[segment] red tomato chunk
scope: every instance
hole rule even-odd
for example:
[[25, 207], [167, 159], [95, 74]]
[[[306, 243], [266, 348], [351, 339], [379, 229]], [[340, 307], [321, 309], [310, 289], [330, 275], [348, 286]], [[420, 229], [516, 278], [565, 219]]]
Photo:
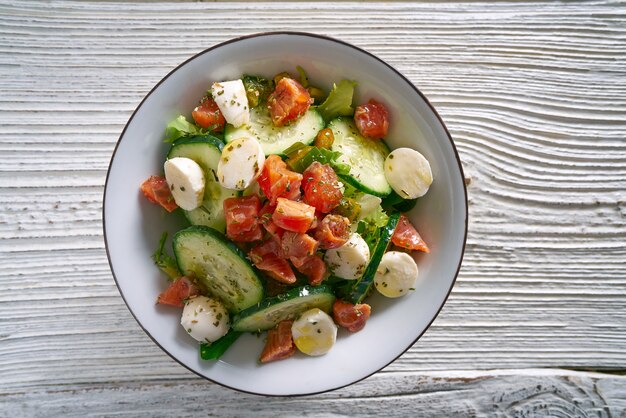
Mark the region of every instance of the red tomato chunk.
[[383, 104], [372, 99], [366, 104], [360, 105], [355, 109], [354, 120], [357, 127], [362, 136], [369, 138], [376, 139], [383, 138], [387, 135], [389, 126], [389, 115], [387, 109]]
[[304, 201], [313, 206], [322, 213], [327, 213], [339, 205], [343, 195], [338, 177], [334, 171], [329, 165], [320, 163], [315, 161], [303, 172], [303, 179]]
[[292, 338], [292, 332], [291, 330], [293, 321], [284, 320], [280, 322], [277, 327], [268, 331], [267, 340], [264, 348], [260, 357], [260, 362], [265, 363], [273, 361], [285, 359], [295, 354], [296, 348]]
[[288, 261], [280, 257], [279, 256], [280, 248], [278, 243], [272, 239], [268, 239], [262, 244], [253, 248], [248, 255], [257, 268], [263, 271], [272, 278], [280, 282], [290, 284], [296, 281], [295, 275]]
[[287, 199], [295, 200], [300, 197], [300, 187], [302, 179], [302, 175], [288, 169], [286, 164], [278, 155], [270, 155], [266, 160], [261, 173], [257, 180], [262, 191], [269, 200], [271, 205], [275, 205], [279, 197], [289, 198]]
[[273, 222], [279, 227], [289, 231], [304, 233], [309, 229], [315, 217], [315, 208], [307, 204], [301, 202], [293, 201], [283, 198], [277, 198], [278, 204], [272, 216]]
[[207, 129], [211, 132], [219, 132], [223, 131], [225, 124], [225, 120], [215, 101], [211, 98], [207, 98], [202, 101], [203, 102], [192, 111], [192, 116], [196, 124], [201, 127]]
[[199, 289], [189, 278], [182, 276], [171, 283], [169, 287], [158, 296], [157, 301], [158, 304], [162, 304], [174, 306], [182, 308], [186, 299], [199, 294]]
[[278, 82], [274, 91], [268, 98], [268, 106], [272, 120], [275, 126], [282, 126], [302, 116], [309, 108], [313, 101], [308, 91], [299, 83], [291, 78], [285, 77]]
[[321, 222], [315, 231], [315, 237], [319, 242], [320, 248], [325, 249], [331, 249], [340, 247], [348, 241], [350, 234], [350, 222], [348, 218], [338, 215], [328, 214]]
[[253, 195], [246, 197], [235, 197], [224, 200], [223, 205], [226, 222], [226, 234], [231, 240], [239, 242], [250, 242], [262, 239], [263, 233], [259, 221], [259, 212], [261, 208], [259, 196]]
[[427, 245], [414, 227], [404, 215], [401, 215], [391, 240], [393, 244], [404, 249], [421, 251], [429, 253], [430, 251]]
[[371, 312], [371, 307], [367, 304], [359, 304], [355, 305], [338, 299], [334, 302], [333, 309], [333, 316], [337, 324], [347, 329], [351, 332], [359, 332], [365, 325], [367, 320], [370, 316]]
[[160, 205], [169, 212], [173, 211], [178, 207], [172, 195], [169, 187], [165, 178], [161, 176], [150, 176], [141, 186], [141, 190], [146, 198], [152, 203]]

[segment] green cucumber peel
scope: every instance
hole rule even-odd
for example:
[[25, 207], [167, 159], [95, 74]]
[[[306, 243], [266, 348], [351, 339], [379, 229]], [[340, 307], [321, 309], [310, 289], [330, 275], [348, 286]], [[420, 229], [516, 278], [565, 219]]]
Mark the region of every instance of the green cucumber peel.
[[350, 301], [355, 304], [361, 303], [369, 293], [373, 284], [377, 269], [388, 247], [397, 225], [400, 218], [400, 213], [394, 213], [390, 215], [386, 226], [382, 229], [381, 234], [376, 245], [371, 258], [361, 278], [354, 285], [349, 296]]

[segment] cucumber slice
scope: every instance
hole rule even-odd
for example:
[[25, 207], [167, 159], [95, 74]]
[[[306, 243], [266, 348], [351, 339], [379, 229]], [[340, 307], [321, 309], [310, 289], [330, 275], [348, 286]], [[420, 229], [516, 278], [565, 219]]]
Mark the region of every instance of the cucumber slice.
[[314, 287], [310, 286], [305, 286], [293, 289], [283, 294], [273, 297], [264, 300], [258, 304], [243, 311], [233, 320], [232, 329], [241, 332], [254, 332], [267, 330], [274, 327], [283, 320], [293, 320], [306, 311], [313, 308], [318, 308], [328, 313], [332, 308], [335, 298], [330, 288], [324, 285]]
[[331, 121], [328, 126], [333, 132], [335, 138], [330, 150], [339, 152], [343, 155], [337, 161], [346, 164], [350, 167], [350, 175], [340, 176], [344, 181], [366, 193], [381, 197], [389, 195], [392, 190], [385, 177], [384, 170], [384, 162], [390, 151], [382, 140], [374, 140], [363, 137], [358, 131], [353, 121], [345, 117], [339, 117]]
[[260, 106], [250, 110], [250, 120], [248, 124], [235, 129], [232, 125], [227, 124], [225, 132], [225, 140], [227, 143], [242, 137], [253, 137], [258, 140], [265, 154], [266, 155], [282, 153], [296, 142], [301, 142], [308, 145], [313, 142], [318, 132], [324, 128], [324, 122], [320, 114], [315, 109], [310, 109], [301, 117], [290, 125], [279, 127], [274, 126], [269, 113], [267, 106]]
[[222, 142], [214, 137], [207, 135], [187, 138], [177, 141], [171, 148], [167, 156], [168, 159], [176, 157], [184, 157], [192, 159], [203, 169], [205, 178], [205, 191], [202, 204], [201, 206], [191, 211], [184, 211], [186, 217], [192, 225], [201, 225], [208, 226], [223, 232], [225, 229], [225, 220], [223, 212], [223, 201], [227, 198], [232, 197], [237, 195], [237, 191], [229, 190], [222, 187], [218, 182], [216, 173], [218, 164], [223, 146]]
[[214, 342], [210, 344], [205, 343], [201, 343], [200, 348], [200, 357], [204, 360], [216, 360], [220, 358], [227, 350], [239, 337], [241, 333], [231, 329], [228, 333], [219, 339]]
[[364, 298], [368, 295], [374, 281], [375, 275], [384, 254], [388, 247], [395, 230], [400, 217], [400, 213], [395, 213], [390, 215], [386, 226], [382, 228], [380, 235], [369, 262], [361, 278], [353, 287], [349, 298], [353, 304], [357, 304], [362, 302]]
[[260, 302], [263, 295], [263, 286], [256, 273], [243, 252], [218, 231], [202, 226], [192, 226], [175, 234], [173, 240], [174, 252], [181, 272], [187, 276], [194, 277], [197, 283], [212, 295], [218, 298], [230, 312], [238, 312]]

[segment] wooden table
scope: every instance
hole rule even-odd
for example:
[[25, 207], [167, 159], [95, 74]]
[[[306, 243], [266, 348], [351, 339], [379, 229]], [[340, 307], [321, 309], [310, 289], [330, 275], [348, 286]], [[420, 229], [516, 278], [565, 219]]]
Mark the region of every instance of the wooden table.
[[[626, 47], [626, 4], [609, 1], [578, 3], [525, 2], [464, 3], [108, 3], [4, 0], [0, 2], [0, 309], [0, 416], [170, 415], [253, 416], [527, 416], [540, 415], [616, 417], [626, 415]], [[102, 236], [101, 207], [105, 175], [114, 144], [134, 108], [155, 83], [186, 58], [211, 45], [239, 35], [272, 30], [302, 30], [341, 38], [380, 56], [410, 78], [435, 104], [455, 139], [467, 175], [470, 210], [469, 235], [464, 263], [453, 293], [434, 324], [416, 345], [386, 369], [359, 383], [334, 392], [304, 398], [265, 398], [238, 393], [198, 378], [168, 357], [142, 332], [121, 299], [108, 266]]]

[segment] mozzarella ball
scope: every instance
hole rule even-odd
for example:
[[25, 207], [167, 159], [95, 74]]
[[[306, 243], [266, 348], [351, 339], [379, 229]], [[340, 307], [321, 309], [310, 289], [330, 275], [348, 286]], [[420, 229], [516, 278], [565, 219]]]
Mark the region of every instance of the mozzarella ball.
[[243, 190], [250, 186], [255, 179], [259, 176], [263, 167], [265, 160], [265, 156], [259, 143], [254, 137], [242, 137], [227, 144], [224, 148], [218, 163], [217, 172], [218, 179], [222, 187], [233, 190]]
[[303, 313], [292, 325], [292, 337], [297, 348], [303, 353], [312, 356], [318, 356], [326, 354], [332, 347], [336, 343], [337, 327], [330, 316], [323, 311], [317, 308], [313, 308]]
[[202, 296], [198, 296], [189, 300], [184, 307], [181, 319], [181, 324], [188, 334], [197, 341], [211, 343], [217, 340], [223, 336], [229, 331], [230, 323], [228, 312], [218, 300]]
[[201, 205], [203, 198], [205, 187], [205, 179], [203, 170], [196, 162], [188, 158], [181, 157], [177, 157], [167, 160], [164, 164], [164, 171], [166, 180], [176, 204], [184, 210], [191, 211]]
[[248, 101], [243, 81], [239, 79], [226, 82], [213, 83], [211, 90], [212, 96], [226, 121], [237, 128], [249, 122], [250, 114]]
[[324, 260], [333, 274], [338, 277], [348, 280], [354, 280], [360, 278], [367, 266], [370, 256], [369, 246], [357, 232], [351, 233], [348, 241], [343, 245], [337, 248], [328, 250], [324, 256]]
[[376, 289], [383, 295], [390, 298], [395, 298], [403, 296], [413, 289], [418, 276], [418, 267], [414, 260], [409, 254], [398, 251], [390, 251], [384, 254], [375, 275], [374, 281]]
[[384, 172], [386, 180], [395, 192], [401, 197], [405, 199], [414, 199], [425, 195], [433, 181], [432, 171], [429, 162], [422, 154], [415, 150], [408, 148], [399, 148], [392, 151], [386, 158], [384, 165]]

